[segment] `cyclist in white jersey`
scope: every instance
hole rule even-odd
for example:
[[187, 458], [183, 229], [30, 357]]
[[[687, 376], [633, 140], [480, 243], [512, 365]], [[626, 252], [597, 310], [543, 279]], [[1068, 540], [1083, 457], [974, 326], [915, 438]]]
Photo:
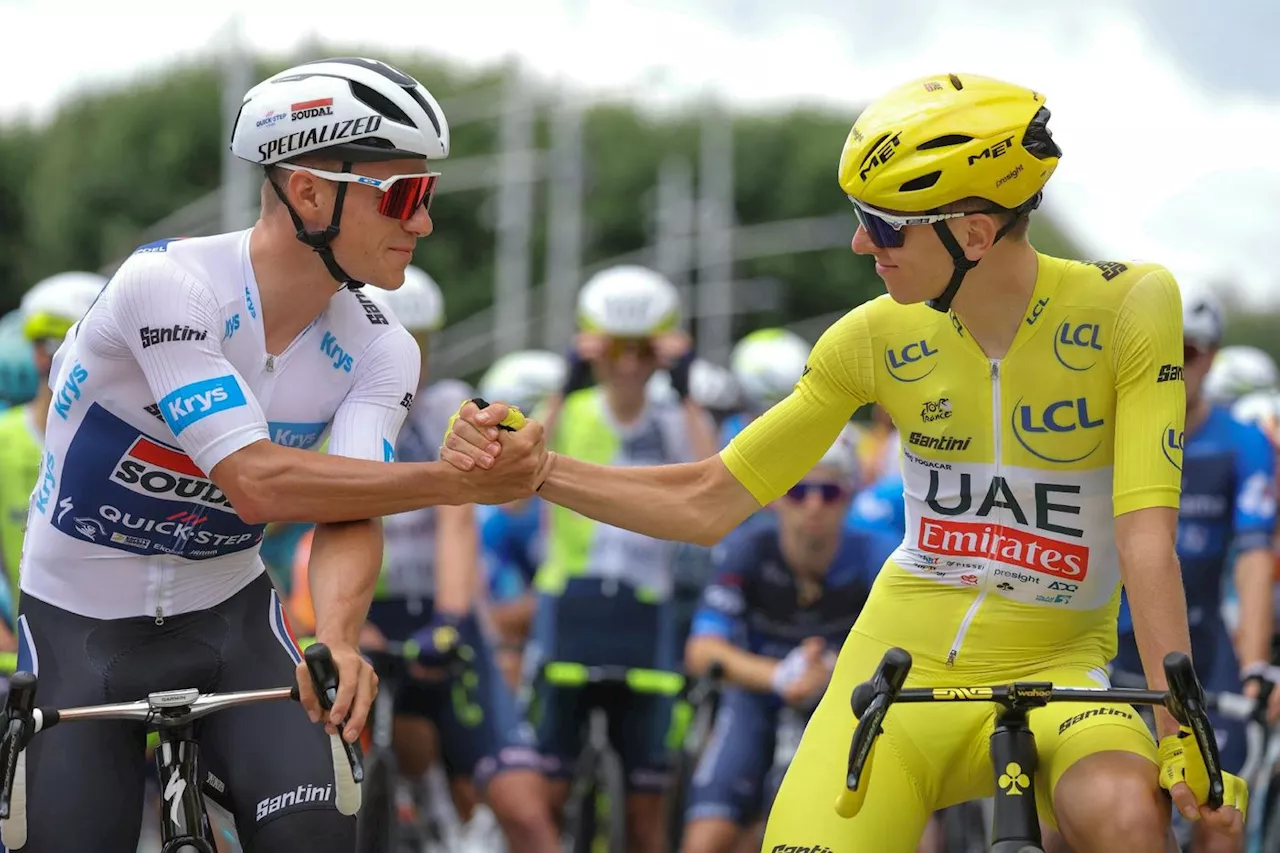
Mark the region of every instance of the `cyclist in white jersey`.
[[[493, 823], [474, 819], [481, 793], [501, 826], [512, 853], [556, 853], [560, 843], [542, 794], [540, 760], [532, 740], [518, 723], [514, 700], [499, 671], [489, 636], [475, 610], [479, 580], [479, 537], [473, 505], [425, 507], [384, 518], [385, 557], [382, 576], [369, 614], [371, 640], [415, 641], [421, 650], [419, 662], [428, 667], [445, 663], [445, 656], [465, 645], [468, 672], [457, 679], [412, 680], [400, 686], [393, 733], [399, 769], [410, 780], [425, 776], [438, 750], [449, 778], [454, 802], [469, 838]], [[466, 383], [449, 378], [426, 384], [430, 334], [443, 324], [443, 302], [439, 287], [426, 273], [410, 265], [403, 286], [395, 291], [370, 291], [375, 301], [396, 317], [417, 340], [422, 353], [422, 383], [397, 443], [396, 456], [402, 462], [435, 462], [452, 414], [476, 394]]]
[[[330, 744], [317, 726], [321, 712], [257, 551], [266, 521], [318, 521], [310, 573], [319, 640], [329, 645], [340, 675], [340, 692], [325, 725], [329, 735], [357, 739], [376, 689], [374, 674], [355, 648], [382, 561], [379, 516], [440, 503], [505, 501], [529, 495], [540, 459], [537, 431], [503, 434], [500, 454], [524, 459], [495, 478], [457, 474], [444, 464], [387, 464], [417, 385], [419, 357], [413, 338], [358, 290], [362, 282], [399, 287], [416, 241], [432, 231], [427, 205], [435, 179], [426, 162], [447, 156], [450, 133], [437, 103], [420, 84], [385, 64], [363, 59], [333, 59], [291, 68], [249, 90], [236, 122], [231, 149], [266, 168], [261, 219], [249, 232], [148, 244], [129, 257], [55, 355], [43, 464], [32, 502], [21, 573], [18, 665], [39, 675], [41, 704], [61, 706], [136, 699], [150, 691], [192, 686], [205, 691], [267, 688], [297, 677], [306, 711], [291, 703], [268, 703], [212, 716], [200, 728], [201, 764], [217, 777], [246, 851], [350, 851], [355, 821], [335, 811]], [[28, 763], [29, 835], [23, 851], [133, 851], [137, 842], [143, 791], [143, 731], [133, 724], [105, 722], [54, 729], [32, 741]], [[328, 436], [329, 454], [305, 452]]]
[[[679, 298], [671, 283], [652, 270], [624, 265], [601, 271], [582, 287], [578, 304], [581, 329], [563, 395], [548, 401], [548, 445], [568, 455], [616, 465], [652, 465], [705, 458], [716, 451], [714, 423], [691, 396], [690, 371], [693, 360], [689, 339], [679, 329]], [[539, 598], [525, 663], [532, 668], [547, 660], [668, 670], [677, 664], [676, 625], [670, 602], [676, 544], [596, 522], [558, 507], [548, 507], [546, 555], [534, 579]], [[658, 851], [663, 843], [662, 798], [668, 779], [665, 738], [670, 718], [670, 702], [661, 697], [632, 695], [608, 703], [609, 724], [628, 779], [627, 827], [632, 851]], [[539, 692], [538, 740], [548, 774], [553, 777], [552, 803], [558, 812], [566, 800], [587, 713], [579, 690], [547, 686]], [[668, 405], [646, 400], [646, 383], [664, 362], [681, 403]], [[599, 384], [587, 388], [593, 376]]]

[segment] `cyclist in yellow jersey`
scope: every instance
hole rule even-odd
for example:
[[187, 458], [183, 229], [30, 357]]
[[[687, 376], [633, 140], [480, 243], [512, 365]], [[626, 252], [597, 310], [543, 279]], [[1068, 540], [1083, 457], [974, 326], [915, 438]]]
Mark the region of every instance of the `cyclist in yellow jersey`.
[[[1127, 586], [1144, 667], [1153, 688], [1164, 687], [1163, 657], [1189, 648], [1186, 610], [1175, 551], [1184, 407], [1180, 295], [1172, 277], [1157, 264], [1070, 262], [1038, 254], [1026, 240], [1026, 221], [1061, 154], [1049, 132], [1042, 94], [979, 76], [951, 74], [913, 80], [866, 108], [849, 135], [841, 160], [840, 182], [859, 216], [853, 251], [872, 256], [890, 294], [851, 311], [822, 336], [793, 395], [755, 421], [716, 458], [693, 464], [621, 471], [547, 453], [540, 473], [541, 497], [603, 521], [653, 535], [713, 543], [761, 505], [783, 493], [814, 464], [856, 408], [873, 400], [889, 411], [903, 436], [907, 534], [878, 577], [869, 600], [844, 646], [830, 687], [812, 720], [770, 816], [764, 850], [911, 852], [931, 810], [992, 793], [987, 743], [993, 712], [978, 705], [946, 715], [917, 706], [894, 708], [863, 808], [851, 821], [837, 817], [832, 806], [844, 783], [846, 745], [854, 724], [849, 696], [891, 645], [905, 646], [916, 660], [910, 683], [977, 683], [1026, 678], [1086, 686], [1106, 683], [1102, 667], [1114, 655], [1119, 581]], [[1160, 749], [1129, 709], [1063, 705], [1037, 710], [1030, 718], [1039, 753], [1037, 784], [1042, 816], [1055, 822], [1076, 853], [1168, 850], [1169, 789], [1180, 810], [1220, 832], [1240, 833], [1246, 796], [1241, 780], [1228, 775], [1225, 807], [1211, 811], [1181, 780], [1188, 763], [1175, 720], [1160, 712]], [[493, 424], [507, 412], [466, 406], [447, 440], [446, 459], [461, 469], [487, 465]]]

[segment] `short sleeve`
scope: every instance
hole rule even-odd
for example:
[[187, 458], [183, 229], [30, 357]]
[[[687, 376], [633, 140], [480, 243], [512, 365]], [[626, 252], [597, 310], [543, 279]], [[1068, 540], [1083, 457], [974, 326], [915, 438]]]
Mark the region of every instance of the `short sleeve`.
[[360, 361], [352, 387], [335, 412], [328, 448], [330, 454], [376, 461], [395, 461], [395, 448], [399, 432], [413, 404], [420, 371], [420, 353], [417, 344], [407, 331], [397, 328], [374, 341], [370, 346], [368, 355]]

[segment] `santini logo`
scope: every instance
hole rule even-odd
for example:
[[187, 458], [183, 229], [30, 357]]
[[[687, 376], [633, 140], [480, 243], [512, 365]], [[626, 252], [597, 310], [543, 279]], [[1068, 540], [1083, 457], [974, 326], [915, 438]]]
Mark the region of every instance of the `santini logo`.
[[206, 340], [207, 332], [203, 330], [198, 330], [188, 326], [175, 324], [171, 327], [156, 328], [145, 326], [139, 330], [140, 337], [143, 349], [162, 343], [177, 341]]
[[259, 822], [266, 817], [279, 811], [296, 805], [317, 802], [328, 802], [332, 795], [332, 785], [317, 786], [309, 785], [300, 785], [295, 789], [277, 796], [259, 801], [256, 808], [256, 818]]
[[939, 437], [929, 436], [919, 432], [912, 432], [909, 436], [909, 443], [919, 447], [941, 451], [963, 451], [969, 448], [971, 437], [960, 438], [943, 436]]

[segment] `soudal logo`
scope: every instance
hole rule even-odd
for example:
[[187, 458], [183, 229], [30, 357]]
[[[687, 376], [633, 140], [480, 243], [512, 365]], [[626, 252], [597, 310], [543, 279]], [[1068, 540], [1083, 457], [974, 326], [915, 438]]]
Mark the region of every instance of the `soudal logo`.
[[207, 336], [207, 331], [195, 329], [189, 326], [176, 324], [171, 327], [153, 327], [145, 326], [139, 329], [139, 333], [143, 349], [163, 343], [181, 341], [198, 341], [205, 340]]
[[282, 810], [296, 805], [329, 801], [332, 796], [332, 784], [327, 784], [322, 786], [312, 785], [299, 785], [295, 789], [276, 796], [259, 801], [256, 808], [256, 818], [259, 822], [270, 815]]
[[[893, 378], [901, 382], [917, 382], [928, 376], [937, 367], [937, 362], [932, 360], [938, 353], [937, 349], [931, 348], [927, 339], [905, 345], [899, 349], [886, 347], [884, 354], [886, 369]], [[927, 363], [927, 369], [923, 368]]]
[[68, 420], [69, 412], [73, 404], [81, 398], [83, 384], [87, 379], [89, 375], [87, 371], [79, 362], [75, 362], [55, 397], [53, 404], [54, 411], [64, 420]]
[[922, 433], [912, 431], [909, 436], [909, 443], [919, 447], [945, 452], [967, 450], [971, 442], [971, 437], [962, 438], [943, 436], [929, 436]]
[[290, 104], [290, 117], [291, 121], [314, 118], [332, 115], [333, 98], [324, 98]]
[[1030, 571], [1077, 581], [1083, 580], [1088, 573], [1089, 549], [1077, 543], [1066, 542], [986, 522], [965, 522], [922, 517], [918, 534], [918, 549], [951, 557], [967, 557], [991, 559]]
[[340, 140], [355, 138], [371, 135], [380, 128], [383, 117], [377, 115], [351, 120], [346, 120], [298, 131], [269, 141], [259, 145], [260, 162], [274, 161], [297, 151], [325, 147]]
[[1103, 351], [1103, 346], [1099, 340], [1100, 326], [1095, 323], [1087, 323], [1073, 324], [1069, 321], [1064, 321], [1055, 332], [1053, 348], [1055, 357], [1062, 366], [1074, 372], [1084, 372], [1092, 368], [1098, 361], [1097, 353]]
[[225, 512], [235, 512], [225, 494], [204, 475], [187, 456], [177, 450], [162, 445], [140, 435], [117, 462], [111, 475], [111, 479], [138, 494], [159, 498], [189, 501]]
[[338, 343], [332, 332], [326, 331], [322, 339], [320, 347], [323, 352], [332, 359], [332, 367], [336, 370], [341, 370], [350, 373], [353, 365], [353, 359]]

